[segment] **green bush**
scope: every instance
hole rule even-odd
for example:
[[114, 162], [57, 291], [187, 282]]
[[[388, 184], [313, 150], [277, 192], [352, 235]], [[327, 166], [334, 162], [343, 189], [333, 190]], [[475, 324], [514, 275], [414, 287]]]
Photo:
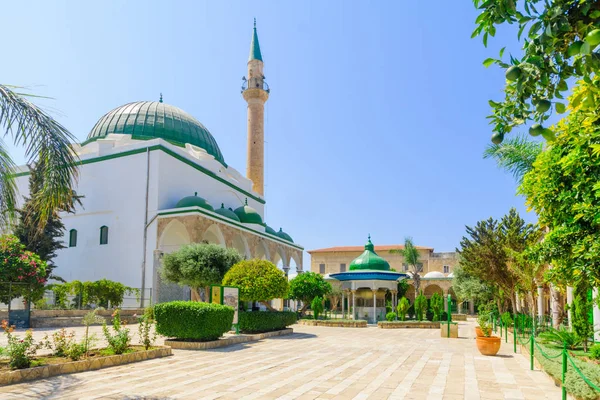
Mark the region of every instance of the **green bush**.
[[389, 321], [394, 321], [396, 318], [396, 314], [393, 312], [388, 312], [386, 315], [386, 320]]
[[239, 328], [241, 332], [248, 333], [257, 333], [266, 332], [285, 329], [288, 326], [294, 324], [297, 320], [297, 313], [288, 311], [279, 312], [265, 311], [266, 312], [259, 311], [257, 312], [243, 312], [239, 313]]
[[596, 344], [590, 348], [590, 357], [597, 360], [600, 360], [600, 344]]
[[311, 308], [313, 312], [315, 321], [319, 316], [323, 311], [323, 298], [322, 298], [318, 296], [312, 300], [311, 304]]
[[161, 303], [154, 306], [154, 315], [156, 322], [156, 332], [164, 336], [180, 339], [205, 341], [216, 340], [231, 328], [233, 319], [234, 311], [231, 307], [222, 305], [198, 302], [180, 301], [172, 301], [174, 302]]
[[408, 311], [411, 306], [407, 298], [406, 297], [402, 297], [398, 303], [397, 307], [398, 315], [401, 321], [405, 321], [406, 315]]

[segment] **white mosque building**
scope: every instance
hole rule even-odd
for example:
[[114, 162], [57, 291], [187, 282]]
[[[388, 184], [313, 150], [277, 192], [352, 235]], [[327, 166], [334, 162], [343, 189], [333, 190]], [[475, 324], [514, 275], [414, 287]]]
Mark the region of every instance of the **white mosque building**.
[[[55, 273], [66, 280], [92, 281], [104, 278], [143, 290], [145, 303], [157, 302], [187, 297], [185, 289], [161, 282], [159, 274], [161, 255], [188, 243], [207, 242], [238, 250], [245, 258], [265, 258], [283, 268], [286, 273], [295, 266], [296, 272], [302, 272], [302, 247], [281, 229], [272, 229], [264, 219], [265, 199], [263, 195], [264, 155], [264, 105], [270, 93], [263, 75], [263, 63], [255, 24], [251, 45], [247, 76], [242, 93], [248, 104], [248, 153], [246, 177], [228, 165], [213, 135], [196, 118], [176, 107], [160, 101], [138, 101], [120, 106], [104, 115], [92, 128], [85, 142], [72, 146], [81, 161], [76, 192], [84, 196], [75, 213], [61, 215], [67, 231], [64, 240], [65, 248], [57, 252]], [[22, 167], [17, 179], [18, 190], [22, 196], [27, 196], [29, 174], [26, 167]]]

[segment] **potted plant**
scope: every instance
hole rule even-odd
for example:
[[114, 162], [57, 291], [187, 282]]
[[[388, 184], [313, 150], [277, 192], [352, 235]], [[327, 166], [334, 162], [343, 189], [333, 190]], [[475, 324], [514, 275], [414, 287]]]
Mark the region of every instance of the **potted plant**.
[[496, 336], [491, 336], [492, 330], [491, 322], [492, 314], [490, 313], [486, 313], [484, 314], [480, 314], [478, 317], [479, 328], [481, 332], [481, 336], [478, 335], [476, 338], [477, 347], [481, 354], [488, 356], [493, 356], [497, 354], [500, 348], [501, 342], [501, 338]]

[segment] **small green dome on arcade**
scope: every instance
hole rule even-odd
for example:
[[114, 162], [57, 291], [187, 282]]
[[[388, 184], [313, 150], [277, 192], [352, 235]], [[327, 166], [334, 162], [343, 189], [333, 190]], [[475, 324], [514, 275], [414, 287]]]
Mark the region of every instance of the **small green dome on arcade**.
[[384, 259], [376, 254], [374, 250], [374, 246], [371, 241], [369, 236], [368, 241], [365, 246], [365, 250], [360, 256], [356, 258], [350, 263], [349, 270], [371, 270], [386, 271], [390, 271], [390, 266], [388, 262]]
[[277, 232], [272, 228], [270, 226], [266, 225], [266, 230], [265, 228], [266, 233], [277, 236]]
[[281, 227], [280, 230], [275, 234], [279, 237], [285, 240], [293, 243], [293, 238], [292, 240], [291, 236], [281, 230], [283, 229]]
[[193, 196], [188, 196], [183, 198], [176, 204], [176, 208], [191, 207], [195, 206], [206, 209], [210, 211], [214, 211], [213, 207], [203, 198], [198, 196], [196, 191]]
[[243, 206], [242, 206], [235, 209], [234, 212], [242, 223], [246, 223], [263, 225], [262, 217], [258, 213], [254, 208], [250, 207], [247, 203], [247, 198]]
[[231, 219], [235, 221], [240, 222], [240, 220], [233, 210], [230, 207], [229, 209], [225, 208], [223, 203], [222, 203], [220, 208], [216, 209], [215, 212], [227, 218]]

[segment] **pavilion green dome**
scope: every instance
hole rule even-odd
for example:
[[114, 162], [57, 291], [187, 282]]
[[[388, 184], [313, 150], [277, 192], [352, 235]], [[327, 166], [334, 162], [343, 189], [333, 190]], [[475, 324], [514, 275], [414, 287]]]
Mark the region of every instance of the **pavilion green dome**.
[[242, 206], [235, 209], [234, 212], [242, 223], [247, 223], [263, 225], [262, 217], [258, 213], [254, 208], [250, 207], [247, 203], [247, 198], [243, 206]]
[[349, 270], [371, 270], [386, 271], [390, 271], [390, 266], [388, 262], [384, 259], [376, 254], [374, 250], [374, 246], [371, 241], [369, 236], [368, 242], [365, 246], [365, 250], [360, 256], [356, 258], [350, 263]]
[[206, 209], [210, 211], [214, 211], [213, 207], [207, 202], [204, 198], [197, 196], [197, 192], [192, 196], [188, 196], [183, 198], [176, 204], [176, 208], [191, 207], [195, 206]]
[[97, 139], [104, 138], [110, 134], [131, 134], [133, 139], [146, 140], [160, 138], [182, 147], [187, 143], [203, 149], [226, 167], [223, 156], [215, 139], [205, 126], [189, 114], [179, 108], [163, 103], [161, 95], [161, 101], [144, 101], [129, 103], [114, 109], [103, 116], [95, 125], [87, 137], [86, 143]]
[[266, 233], [270, 233], [269, 234], [277, 236], [277, 232], [272, 228], [270, 226], [266, 225], [265, 229]]
[[240, 222], [240, 220], [236, 214], [229, 208], [230, 209], [225, 208], [223, 203], [222, 203], [220, 208], [216, 209], [215, 212], [225, 217], [233, 220], [237, 222]]
[[280, 230], [275, 234], [279, 237], [285, 240], [293, 243], [293, 238], [292, 240], [291, 236], [281, 230], [283, 229], [281, 227]]

